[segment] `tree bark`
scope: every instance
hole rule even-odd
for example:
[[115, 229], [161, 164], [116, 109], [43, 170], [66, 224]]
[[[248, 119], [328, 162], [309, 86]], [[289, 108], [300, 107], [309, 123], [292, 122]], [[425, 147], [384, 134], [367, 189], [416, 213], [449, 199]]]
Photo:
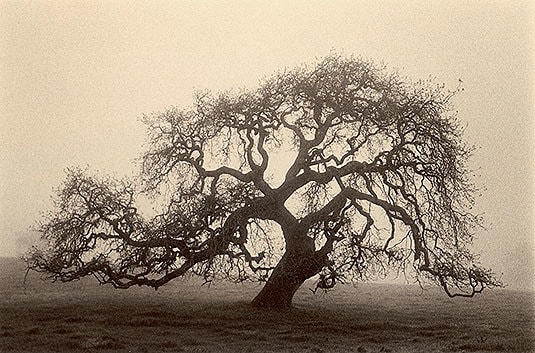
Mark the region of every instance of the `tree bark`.
[[326, 263], [326, 258], [317, 256], [314, 253], [306, 255], [300, 252], [299, 253], [287, 252], [278, 263], [270, 277], [262, 289], [253, 300], [251, 304], [256, 307], [273, 308], [290, 308], [292, 305], [292, 300], [296, 292], [299, 288], [306, 280], [319, 273]]

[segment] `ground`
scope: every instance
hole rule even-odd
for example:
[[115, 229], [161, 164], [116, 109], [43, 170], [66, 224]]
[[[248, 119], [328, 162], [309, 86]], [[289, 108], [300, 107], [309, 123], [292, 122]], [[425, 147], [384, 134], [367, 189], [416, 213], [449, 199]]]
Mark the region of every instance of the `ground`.
[[66, 284], [41, 282], [34, 273], [23, 286], [24, 266], [19, 259], [0, 259], [0, 352], [318, 352], [535, 352], [534, 293], [505, 290], [490, 290], [473, 299], [449, 298], [438, 290], [423, 290], [417, 286], [386, 284], [362, 284], [341, 286], [330, 292], [315, 295], [309, 290], [313, 283], [305, 283], [294, 299], [295, 308], [284, 311], [268, 311], [252, 308], [248, 304], [261, 287], [254, 284], [237, 285], [221, 283], [207, 287], [194, 280], [178, 280], [156, 291], [146, 288], [132, 288], [128, 290], [115, 290], [107, 286], [99, 286], [91, 279]]

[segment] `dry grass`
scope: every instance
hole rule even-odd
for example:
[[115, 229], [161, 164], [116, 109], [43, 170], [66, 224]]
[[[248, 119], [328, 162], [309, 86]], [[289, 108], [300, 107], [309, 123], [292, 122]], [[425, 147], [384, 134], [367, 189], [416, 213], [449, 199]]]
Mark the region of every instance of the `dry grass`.
[[450, 299], [437, 290], [424, 291], [415, 286], [363, 284], [356, 287], [341, 287], [329, 293], [313, 295], [306, 284], [295, 299], [296, 308], [288, 311], [266, 311], [251, 308], [248, 303], [260, 288], [254, 285], [231, 285], [222, 283], [210, 288], [200, 286], [196, 283], [177, 281], [156, 292], [146, 288], [133, 288], [124, 292], [96, 285], [91, 281], [63, 284], [44, 283], [31, 275], [25, 294], [22, 282], [24, 274], [23, 265], [11, 259], [2, 259], [0, 279], [0, 352], [317, 352], [534, 352], [534, 299], [532, 294], [503, 290], [488, 291], [473, 299]]

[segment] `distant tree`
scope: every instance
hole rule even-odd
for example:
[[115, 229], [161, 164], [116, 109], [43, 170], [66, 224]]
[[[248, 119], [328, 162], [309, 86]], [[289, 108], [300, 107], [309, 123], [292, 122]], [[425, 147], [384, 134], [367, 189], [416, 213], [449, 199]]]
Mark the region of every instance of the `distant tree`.
[[135, 183], [90, 177], [82, 170], [71, 170], [56, 199], [55, 208], [39, 226], [46, 245], [32, 250], [27, 259], [29, 268], [47, 273], [55, 280], [70, 281], [90, 275], [117, 288], [141, 285], [157, 288], [178, 277], [192, 272], [208, 281], [217, 278], [266, 281], [264, 287], [254, 299], [253, 305], [267, 307], [289, 307], [297, 289], [308, 279], [317, 275], [316, 289], [331, 289], [337, 282], [374, 278], [393, 270], [412, 274], [416, 280], [431, 281], [442, 287], [449, 296], [472, 296], [485, 288], [500, 285], [489, 270], [479, 267], [477, 257], [468, 248], [480, 219], [469, 212], [475, 190], [470, 181], [466, 162], [471, 150], [462, 141], [460, 128], [449, 102], [454, 93], [427, 82], [409, 83], [364, 60], [332, 54], [309, 66], [283, 71], [265, 80], [254, 90], [214, 95], [207, 92], [197, 94], [193, 108], [188, 110], [172, 109], [146, 117], [150, 144], [142, 159], [142, 193], [167, 201], [164, 211], [151, 219], [145, 219], [135, 207]]

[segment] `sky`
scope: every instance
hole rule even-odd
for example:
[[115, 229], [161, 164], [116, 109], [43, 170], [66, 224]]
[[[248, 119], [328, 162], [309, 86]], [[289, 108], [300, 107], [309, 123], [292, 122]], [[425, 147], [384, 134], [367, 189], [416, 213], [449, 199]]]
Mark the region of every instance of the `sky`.
[[465, 139], [478, 147], [470, 163], [479, 175], [474, 182], [485, 187], [475, 209], [486, 219], [486, 230], [479, 231], [474, 246], [484, 265], [493, 268], [512, 289], [534, 289], [535, 260], [534, 201], [535, 6], [529, 1], [195, 1], [158, 2], [124, 1], [0, 1], [0, 256], [13, 256], [23, 254], [34, 239], [30, 231], [43, 212], [51, 208], [51, 194], [64, 178], [66, 167], [80, 166], [117, 176], [134, 175], [138, 171], [134, 161], [143, 149], [146, 131], [140, 118], [145, 114], [161, 111], [171, 106], [186, 107], [191, 104], [193, 91], [203, 89], [217, 91], [239, 87], [254, 87], [260, 79], [280, 69], [312, 61], [333, 51], [383, 63], [413, 80], [430, 78], [454, 90], [461, 78], [464, 90], [453, 101], [465, 131]]

